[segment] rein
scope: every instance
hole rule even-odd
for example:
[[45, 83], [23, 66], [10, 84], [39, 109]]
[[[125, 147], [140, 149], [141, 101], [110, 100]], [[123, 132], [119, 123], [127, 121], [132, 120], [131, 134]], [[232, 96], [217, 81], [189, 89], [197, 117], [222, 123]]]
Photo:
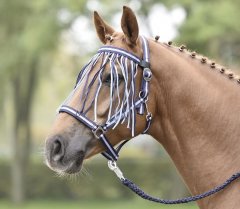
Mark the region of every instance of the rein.
[[112, 161], [108, 161], [108, 165], [109, 169], [113, 171], [121, 181], [121, 183], [127, 187], [139, 196], [144, 199], [158, 203], [165, 204], [178, 204], [187, 203], [199, 200], [212, 195], [219, 192], [224, 189], [234, 181], [240, 177], [240, 172], [238, 172], [234, 174], [223, 183], [222, 184], [211, 189], [203, 193], [193, 196], [191, 196], [179, 199], [171, 200], [154, 197], [146, 193], [134, 183], [130, 180], [124, 177], [123, 174], [117, 165], [116, 162]]
[[[90, 119], [86, 116], [86, 112], [75, 109], [67, 105], [62, 105], [59, 109], [59, 113], [66, 113], [70, 115], [80, 122], [86, 125], [93, 133], [96, 138], [100, 140], [107, 151], [101, 153], [108, 161], [108, 168], [113, 171], [120, 180], [122, 184], [126, 186], [142, 198], [151, 201], [164, 204], [175, 204], [186, 203], [199, 200], [206, 197], [214, 194], [226, 188], [227, 186], [240, 177], [240, 171], [233, 175], [222, 184], [208, 191], [201, 194], [180, 199], [172, 200], [166, 200], [151, 196], [147, 194], [131, 181], [124, 177], [122, 172], [117, 165], [116, 161], [118, 160], [120, 150], [129, 140], [124, 141], [116, 148], [113, 147], [107, 138], [105, 134], [109, 129], [114, 129], [118, 125], [120, 121], [124, 122], [125, 119], [128, 118], [128, 125], [131, 120], [132, 136], [134, 136], [135, 120], [135, 110], [140, 115], [146, 115], [146, 127], [142, 133], [145, 134], [150, 127], [152, 120], [152, 114], [148, 110], [147, 104], [149, 91], [149, 83], [152, 77], [152, 73], [150, 69], [149, 52], [149, 48], [148, 43], [145, 37], [141, 37], [143, 53], [143, 59], [141, 59], [135, 55], [123, 49], [110, 46], [106, 46], [102, 47], [98, 50], [98, 54], [94, 56], [92, 60], [80, 71], [75, 88], [76, 89], [83, 79], [84, 75], [89, 74], [89, 66], [93, 67], [102, 53], [113, 56], [114, 58], [118, 57], [129, 60], [132, 68], [139, 66], [142, 68], [142, 76], [141, 87], [138, 98], [135, 102], [132, 98], [131, 106], [127, 103], [128, 106], [124, 112], [122, 107], [110, 117], [105, 124], [101, 125]], [[134, 84], [135, 84], [134, 75], [131, 76], [132, 91], [135, 91]], [[110, 61], [111, 70], [116, 70], [116, 66]], [[129, 70], [124, 62], [122, 65], [125, 71]], [[102, 65], [98, 72], [102, 72], [103, 65]], [[116, 80], [118, 81], [118, 76]]]

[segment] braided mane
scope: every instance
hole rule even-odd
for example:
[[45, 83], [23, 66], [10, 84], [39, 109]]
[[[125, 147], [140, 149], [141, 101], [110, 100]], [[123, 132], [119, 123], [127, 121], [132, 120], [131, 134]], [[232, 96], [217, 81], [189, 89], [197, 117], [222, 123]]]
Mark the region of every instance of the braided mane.
[[[190, 58], [199, 60], [202, 64], [208, 65], [211, 69], [215, 69], [219, 71], [219, 72], [227, 77], [231, 80], [237, 81], [235, 82], [239, 84], [240, 84], [240, 76], [235, 74], [233, 71], [217, 63], [202, 55], [188, 49], [187, 48], [185, 45], [177, 46], [173, 45], [172, 41], [170, 41], [166, 43], [163, 43], [169, 47], [176, 49], [180, 52], [189, 55]], [[156, 42], [159, 40], [160, 36], [155, 36], [155, 40]]]

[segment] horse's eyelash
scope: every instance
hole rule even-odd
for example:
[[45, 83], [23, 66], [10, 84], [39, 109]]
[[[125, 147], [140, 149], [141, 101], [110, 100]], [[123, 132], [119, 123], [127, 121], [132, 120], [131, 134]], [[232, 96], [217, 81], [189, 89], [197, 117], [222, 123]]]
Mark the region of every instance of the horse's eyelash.
[[[111, 81], [111, 74], [109, 74], [104, 78], [103, 82], [104, 80], [104, 82]], [[122, 74], [118, 74], [118, 78], [119, 80], [123, 80], [124, 78]]]

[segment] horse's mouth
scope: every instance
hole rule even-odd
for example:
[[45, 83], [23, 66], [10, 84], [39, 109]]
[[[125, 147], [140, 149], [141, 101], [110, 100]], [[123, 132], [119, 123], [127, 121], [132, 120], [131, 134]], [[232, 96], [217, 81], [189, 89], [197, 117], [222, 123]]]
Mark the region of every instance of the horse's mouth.
[[46, 165], [52, 170], [60, 174], [74, 174], [80, 172], [83, 164], [83, 161], [85, 157], [85, 153], [81, 152], [77, 152], [75, 155], [68, 159], [65, 157], [60, 160], [56, 161], [52, 160], [50, 160], [46, 158]]
[[66, 169], [62, 171], [63, 173], [70, 174], [74, 174], [80, 172], [82, 167], [83, 161], [83, 159], [78, 159], [74, 161], [73, 161], [68, 165]]
[[77, 173], [81, 171], [82, 165], [84, 160], [87, 156], [89, 152], [91, 145], [90, 141], [92, 141], [90, 137], [81, 137], [79, 140], [79, 137], [70, 138], [65, 137], [62, 135], [56, 135], [51, 137], [50, 137], [46, 140], [45, 151], [45, 158], [47, 166], [52, 170], [60, 174], [73, 174]]

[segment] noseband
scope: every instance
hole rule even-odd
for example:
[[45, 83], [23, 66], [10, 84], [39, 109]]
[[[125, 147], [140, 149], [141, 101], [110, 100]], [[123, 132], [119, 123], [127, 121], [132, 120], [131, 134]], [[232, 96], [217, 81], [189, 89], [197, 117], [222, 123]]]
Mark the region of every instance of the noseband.
[[[142, 75], [141, 88], [138, 97], [137, 101], [134, 102], [132, 106], [123, 113], [119, 112], [114, 115], [103, 125], [96, 124], [93, 120], [89, 119], [84, 113], [77, 110], [71, 107], [66, 105], [62, 105], [59, 110], [59, 113], [66, 113], [70, 115], [76, 119], [80, 122], [86, 125], [93, 133], [96, 138], [100, 140], [105, 147], [106, 151], [101, 153], [103, 156], [112, 161], [117, 161], [119, 156], [119, 152], [123, 146], [128, 140], [123, 141], [116, 149], [114, 148], [105, 135], [108, 130], [115, 128], [117, 122], [123, 119], [131, 110], [135, 115], [135, 111], [140, 115], [146, 115], [146, 126], [143, 132], [143, 134], [147, 132], [151, 124], [152, 118], [152, 114], [148, 111], [147, 104], [148, 97], [149, 91], [149, 83], [152, 77], [152, 73], [150, 69], [149, 54], [149, 47], [146, 38], [142, 36], [141, 39], [142, 41], [143, 59], [141, 59], [135, 55], [121, 48], [117, 48], [112, 46], [104, 46], [99, 49], [97, 53], [110, 53], [116, 56], [121, 56], [130, 60], [136, 64], [136, 66], [140, 66], [142, 70]], [[133, 123], [132, 128], [132, 136], [134, 137], [135, 117], [133, 117], [132, 122]], [[85, 69], [85, 66], [81, 71], [78, 77], [79, 81]]]

